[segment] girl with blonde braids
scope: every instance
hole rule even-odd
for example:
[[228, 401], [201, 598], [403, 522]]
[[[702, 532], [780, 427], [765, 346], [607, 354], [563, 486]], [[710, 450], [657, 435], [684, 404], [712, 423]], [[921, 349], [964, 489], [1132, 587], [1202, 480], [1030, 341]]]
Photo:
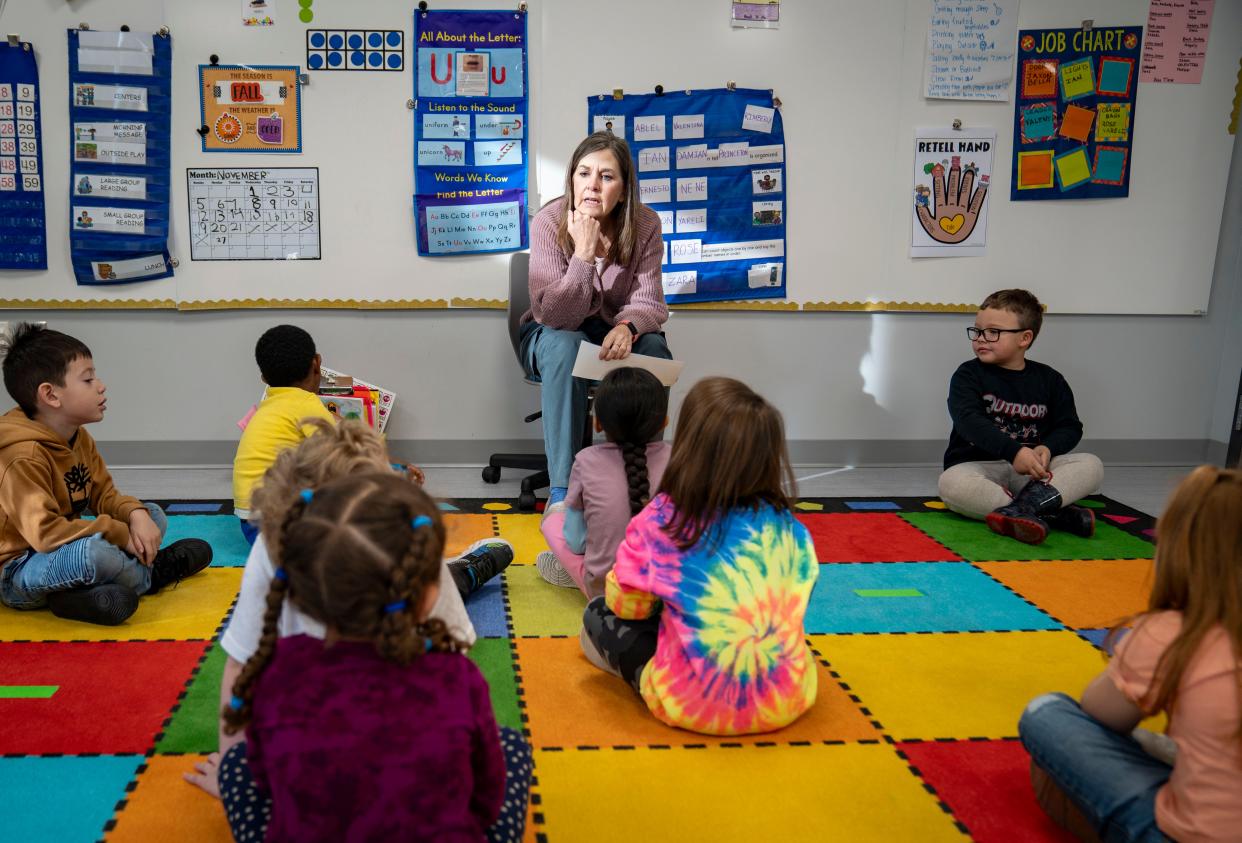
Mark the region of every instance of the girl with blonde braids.
[[539, 554], [535, 563], [543, 579], [555, 585], [578, 588], [590, 599], [604, 594], [604, 583], [631, 517], [642, 510], [658, 486], [669, 459], [670, 446], [659, 439], [667, 423], [667, 391], [652, 373], [635, 367], [615, 369], [602, 379], [594, 399], [595, 430], [604, 433], [609, 441], [581, 450], [574, 459], [564, 510], [551, 512], [540, 525], [551, 551]]
[[[235, 840], [521, 840], [531, 773], [530, 749], [516, 731], [497, 728], [486, 681], [443, 620], [430, 615], [438, 594], [445, 529], [437, 505], [418, 487], [388, 472], [350, 475], [298, 494], [283, 512], [270, 549], [277, 567], [268, 597], [260, 646], [238, 676], [223, 715], [227, 731], [246, 730], [247, 740], [228, 750], [220, 764], [221, 794]], [[279, 636], [277, 623], [286, 602], [325, 626], [326, 637]]]

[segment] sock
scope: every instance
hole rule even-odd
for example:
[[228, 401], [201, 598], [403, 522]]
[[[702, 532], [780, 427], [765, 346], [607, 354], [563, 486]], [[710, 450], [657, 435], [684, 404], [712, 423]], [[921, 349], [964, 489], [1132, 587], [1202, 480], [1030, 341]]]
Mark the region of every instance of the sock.
[[547, 505], [550, 506], [563, 501], [567, 496], [568, 487], [551, 487], [549, 491], [549, 496]]

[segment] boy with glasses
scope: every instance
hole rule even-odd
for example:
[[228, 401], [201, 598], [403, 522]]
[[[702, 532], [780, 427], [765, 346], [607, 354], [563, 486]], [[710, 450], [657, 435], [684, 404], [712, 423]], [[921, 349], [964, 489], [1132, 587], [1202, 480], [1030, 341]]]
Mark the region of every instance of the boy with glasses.
[[1025, 358], [1042, 325], [1042, 306], [1036, 297], [1024, 289], [1001, 290], [987, 297], [967, 333], [976, 357], [960, 365], [951, 379], [948, 406], [953, 424], [938, 493], [950, 509], [968, 517], [985, 520], [992, 531], [1033, 545], [1042, 542], [1051, 526], [1086, 538], [1094, 534], [1094, 512], [1071, 504], [1100, 488], [1104, 466], [1094, 454], [1069, 453], [1080, 441], [1083, 427], [1076, 413], [1073, 393], [1064, 378], [1054, 368]]

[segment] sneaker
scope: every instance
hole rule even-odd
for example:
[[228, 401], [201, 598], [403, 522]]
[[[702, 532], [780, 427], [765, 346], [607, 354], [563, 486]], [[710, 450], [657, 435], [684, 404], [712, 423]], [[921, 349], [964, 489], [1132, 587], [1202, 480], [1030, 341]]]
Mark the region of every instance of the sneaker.
[[146, 594], [154, 594], [170, 584], [174, 586], [184, 579], [201, 571], [209, 565], [213, 556], [212, 549], [206, 541], [199, 539], [182, 539], [158, 551], [152, 566], [151, 586]]
[[568, 573], [554, 553], [550, 551], [544, 551], [538, 554], [535, 564], [540, 575], [548, 583], [557, 586], [571, 588], [576, 588], [577, 584]]
[[118, 625], [130, 617], [137, 610], [139, 599], [137, 593], [127, 586], [114, 583], [108, 583], [85, 588], [50, 593], [47, 597], [48, 606], [54, 615], [61, 618], [103, 625]]
[[467, 597], [505, 569], [512, 561], [514, 557], [513, 547], [507, 540], [500, 538], [488, 538], [473, 543], [460, 558], [448, 564], [449, 570], [463, 598]]

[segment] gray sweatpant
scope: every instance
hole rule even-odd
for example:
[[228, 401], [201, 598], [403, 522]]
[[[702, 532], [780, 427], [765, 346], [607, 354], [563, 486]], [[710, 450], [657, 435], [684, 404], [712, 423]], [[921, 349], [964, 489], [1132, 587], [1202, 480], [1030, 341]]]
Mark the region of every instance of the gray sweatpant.
[[[951, 510], [965, 516], [981, 520], [990, 512], [1009, 503], [1012, 497], [1030, 481], [1030, 477], [1016, 473], [1011, 464], [1003, 460], [961, 463], [953, 466], [941, 473], [938, 484], [940, 497]], [[1052, 476], [1048, 483], [1061, 493], [1063, 507], [1072, 504], [1081, 498], [1098, 491], [1103, 480], [1103, 466], [1098, 457], [1087, 453], [1072, 453], [1052, 458], [1049, 466]]]

